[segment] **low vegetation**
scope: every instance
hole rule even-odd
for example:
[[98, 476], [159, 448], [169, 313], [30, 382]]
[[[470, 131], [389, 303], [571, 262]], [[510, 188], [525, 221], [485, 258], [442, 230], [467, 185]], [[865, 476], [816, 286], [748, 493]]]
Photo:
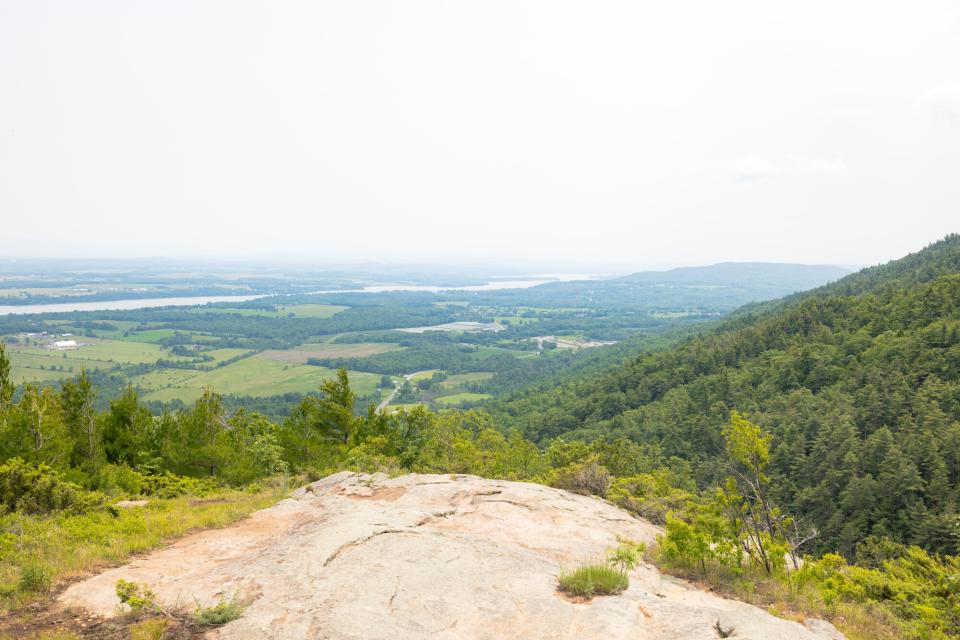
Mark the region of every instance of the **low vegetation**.
[[581, 598], [588, 599], [600, 595], [617, 595], [629, 587], [629, 573], [641, 562], [647, 545], [627, 540], [621, 540], [620, 547], [609, 552], [606, 559], [587, 562], [572, 570], [563, 570], [558, 577], [558, 587], [560, 591]]
[[254, 511], [273, 504], [283, 495], [283, 486], [276, 486], [253, 491], [220, 490], [203, 500], [188, 495], [177, 498], [151, 499], [146, 506], [126, 509], [97, 508], [81, 514], [62, 511], [42, 515], [11, 512], [0, 517], [0, 609], [9, 611], [49, 592], [59, 581], [122, 562], [131, 556], [157, 547], [169, 540], [199, 529], [225, 526]]
[[565, 593], [587, 599], [597, 596], [610, 595], [616, 595], [626, 590], [629, 585], [629, 580], [626, 572], [621, 569], [613, 567], [605, 561], [594, 561], [582, 565], [571, 571], [562, 571], [558, 578], [559, 589]]
[[225, 624], [238, 618], [242, 615], [244, 608], [237, 600], [222, 600], [215, 605], [205, 606], [197, 605], [192, 617], [200, 624], [208, 626], [216, 626]]

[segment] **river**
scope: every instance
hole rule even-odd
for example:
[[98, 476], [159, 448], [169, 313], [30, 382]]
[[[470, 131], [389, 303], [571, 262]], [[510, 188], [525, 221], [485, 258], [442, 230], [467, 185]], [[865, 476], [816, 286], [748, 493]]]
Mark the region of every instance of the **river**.
[[122, 300], [55, 303], [28, 305], [0, 305], [0, 315], [46, 313], [59, 313], [81, 311], [127, 310], [172, 306], [194, 306], [217, 302], [243, 302], [264, 297], [266, 295], [226, 295], [224, 296], [197, 296], [158, 298], [126, 299]]
[[[264, 294], [256, 295], [196, 296], [161, 298], [128, 299], [105, 301], [72, 302], [24, 305], [0, 305], [0, 315], [46, 313], [60, 313], [81, 311], [128, 310], [172, 306], [194, 306], [220, 302], [243, 302], [268, 296]], [[551, 282], [592, 279], [597, 276], [581, 274], [552, 274], [541, 276], [532, 276], [528, 279], [509, 279], [493, 280], [481, 285], [456, 286], [452, 287], [401, 284], [397, 285], [370, 285], [361, 289], [311, 292], [313, 294], [364, 293], [375, 293], [395, 291], [416, 291], [436, 293], [451, 291], [487, 291], [528, 288]]]

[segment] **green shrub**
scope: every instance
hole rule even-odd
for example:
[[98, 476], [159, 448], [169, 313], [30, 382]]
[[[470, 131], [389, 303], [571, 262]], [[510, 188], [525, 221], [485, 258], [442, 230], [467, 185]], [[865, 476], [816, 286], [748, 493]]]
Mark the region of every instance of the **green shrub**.
[[901, 627], [903, 637], [921, 640], [960, 637], [960, 556], [932, 556], [919, 547], [903, 547], [899, 552], [901, 556], [880, 561], [877, 569], [848, 564], [842, 556], [828, 553], [818, 560], [808, 560], [795, 576], [795, 583], [815, 588], [825, 603], [831, 607], [846, 602], [879, 606], [895, 615]]
[[22, 567], [18, 588], [22, 592], [38, 594], [48, 592], [51, 586], [52, 580], [51, 572], [47, 566], [41, 563], [29, 563]]
[[218, 488], [216, 481], [212, 478], [195, 478], [175, 475], [168, 472], [154, 474], [142, 475], [141, 492], [145, 495], [161, 498], [173, 498], [185, 495], [196, 495], [200, 496], [208, 494], [214, 491]]
[[143, 474], [126, 465], [105, 464], [98, 471], [93, 481], [94, 487], [110, 495], [124, 494], [130, 496], [140, 495], [143, 491]]
[[29, 514], [45, 514], [61, 511], [70, 511], [76, 513], [84, 513], [102, 505], [104, 501], [104, 495], [88, 491], [73, 483], [64, 480], [57, 471], [45, 465], [35, 466], [19, 458], [13, 458], [0, 466], [0, 510], [7, 513], [14, 512]]
[[135, 582], [121, 579], [116, 582], [115, 589], [116, 595], [121, 602], [129, 607], [133, 612], [150, 611], [154, 611], [158, 610], [155, 593], [146, 585], [141, 585]]
[[616, 505], [635, 513], [659, 525], [665, 524], [668, 512], [685, 518], [688, 504], [694, 497], [690, 492], [676, 486], [670, 470], [660, 469], [649, 473], [614, 479], [608, 492], [607, 498]]
[[244, 609], [239, 603], [234, 600], [222, 600], [215, 605], [205, 607], [198, 605], [194, 613], [194, 617], [200, 624], [207, 625], [220, 625], [225, 624], [238, 618], [242, 615]]
[[629, 578], [624, 570], [612, 567], [606, 562], [599, 561], [585, 564], [572, 571], [562, 571], [558, 579], [560, 591], [589, 599], [597, 595], [614, 595], [623, 592], [629, 585]]
[[625, 572], [633, 570], [638, 565], [642, 562], [645, 552], [646, 554], [647, 546], [644, 542], [636, 542], [624, 539], [619, 539], [620, 544], [616, 550], [608, 552], [607, 560], [609, 564]]
[[596, 495], [605, 498], [611, 484], [611, 477], [607, 469], [598, 462], [596, 455], [591, 455], [588, 459], [582, 462], [572, 463], [561, 468], [552, 470], [548, 475], [548, 485], [583, 495]]

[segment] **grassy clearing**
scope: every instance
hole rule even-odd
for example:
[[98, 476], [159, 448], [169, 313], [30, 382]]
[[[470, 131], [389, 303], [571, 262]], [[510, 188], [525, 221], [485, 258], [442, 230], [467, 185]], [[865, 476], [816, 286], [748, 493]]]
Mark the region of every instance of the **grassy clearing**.
[[213, 349], [201, 352], [201, 355], [209, 356], [215, 359], [214, 360], [213, 364], [218, 364], [237, 357], [254, 353], [254, 352], [249, 349], [239, 348], [221, 348], [219, 349]]
[[123, 335], [123, 331], [115, 332], [119, 335], [109, 336], [116, 339], [134, 342], [153, 343], [158, 343], [162, 340], [171, 337], [177, 332], [173, 329], [157, 328], [134, 332]]
[[491, 379], [495, 375], [491, 372], [467, 372], [469, 373], [455, 374], [451, 375], [438, 386], [444, 389], [454, 389], [468, 383], [473, 383], [485, 381]]
[[292, 349], [284, 350], [272, 350], [264, 351], [261, 356], [267, 358], [287, 362], [306, 363], [309, 358], [360, 358], [401, 349], [400, 345], [393, 343], [308, 343]]
[[431, 378], [441, 370], [436, 369], [434, 370], [429, 370], [417, 372], [410, 377], [411, 382], [416, 382], [422, 380]]
[[478, 349], [475, 356], [480, 360], [485, 359], [497, 354], [507, 354], [516, 357], [526, 357], [532, 354], [535, 355], [535, 352], [524, 350], [506, 349], [504, 348], [483, 346]]
[[62, 379], [76, 376], [78, 372], [62, 371], [53, 371], [13, 366], [11, 369], [11, 379], [14, 384], [19, 384], [27, 382], [42, 383], [61, 380]]
[[168, 369], [156, 369], [145, 374], [130, 378], [130, 382], [136, 387], [145, 390], [157, 390], [186, 384], [186, 382], [200, 374], [200, 371], [185, 369]]
[[[24, 369], [45, 370], [58, 369], [62, 366], [66, 370], [72, 367], [78, 374], [81, 368], [91, 369], [113, 369], [117, 364], [70, 355], [76, 352], [57, 352], [44, 350], [24, 349], [8, 349], [7, 353], [13, 367], [19, 367]], [[62, 356], [67, 353], [66, 359]]]
[[274, 317], [279, 317], [276, 312], [266, 309], [241, 308], [225, 307], [199, 306], [197, 307], [191, 307], [186, 310], [191, 313], [204, 314], [214, 313], [217, 314], [225, 314], [245, 316]]
[[559, 589], [565, 593], [587, 599], [601, 595], [616, 595], [626, 590], [629, 585], [629, 580], [625, 571], [621, 569], [612, 567], [605, 561], [600, 560], [582, 565], [571, 571], [562, 571], [558, 578]]
[[[156, 344], [114, 340], [98, 340], [93, 343], [72, 351], [55, 352], [57, 358], [62, 358], [64, 365], [68, 360], [85, 361], [96, 361], [99, 366], [103, 367], [105, 363], [127, 363], [134, 364], [153, 363], [160, 359], [177, 360], [188, 360], [170, 354], [166, 348]], [[50, 351], [40, 348], [10, 350], [27, 354], [42, 355], [51, 355]]]
[[[192, 402], [201, 396], [204, 387], [209, 386], [226, 395], [236, 394], [263, 397], [291, 392], [302, 393], [316, 390], [322, 380], [333, 377], [336, 373], [328, 368], [280, 362], [256, 355], [213, 370], [202, 372], [166, 388], [161, 388], [146, 395], [144, 399], [150, 401], [180, 399], [186, 402]], [[358, 395], [369, 395], [375, 392], [380, 381], [380, 375], [350, 371], [351, 384]]]
[[313, 304], [299, 304], [301, 305], [281, 306], [278, 307], [278, 315], [287, 315], [292, 314], [297, 317], [328, 318], [349, 308], [348, 306], [335, 305]]
[[458, 405], [468, 402], [474, 402], [491, 398], [492, 395], [484, 393], [479, 393], [463, 392], [445, 396], [435, 397], [434, 402], [441, 405], [450, 406]]
[[539, 322], [540, 319], [535, 317], [507, 316], [500, 315], [493, 317], [495, 321], [501, 324], [508, 325], [522, 325], [534, 322]]
[[277, 305], [276, 310], [264, 309], [220, 307], [199, 307], [190, 310], [195, 313], [216, 313], [277, 318], [292, 316], [297, 317], [328, 318], [350, 307], [339, 305], [331, 305], [307, 303], [296, 305]]
[[202, 501], [186, 496], [174, 499], [152, 499], [145, 507], [117, 510], [117, 514], [101, 511], [79, 515], [30, 516], [14, 513], [2, 517], [0, 540], [0, 607], [7, 611], [45, 595], [59, 581], [90, 573], [107, 566], [124, 562], [133, 554], [154, 548], [171, 539], [199, 529], [222, 527], [238, 520], [252, 512], [274, 504], [285, 494], [284, 488], [276, 487], [257, 492], [223, 491]]

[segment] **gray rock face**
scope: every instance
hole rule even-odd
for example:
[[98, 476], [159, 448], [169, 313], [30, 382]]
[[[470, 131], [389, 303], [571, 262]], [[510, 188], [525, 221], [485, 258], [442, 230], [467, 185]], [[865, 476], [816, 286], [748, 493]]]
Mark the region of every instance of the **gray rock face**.
[[653, 543], [658, 528], [600, 500], [533, 484], [481, 479], [473, 476], [407, 475], [393, 479], [343, 472], [294, 491], [292, 497], [229, 528], [192, 535], [136, 561], [75, 584], [61, 595], [62, 603], [109, 615], [116, 610], [115, 582], [121, 578], [150, 585], [167, 606], [209, 604], [235, 596], [250, 603], [241, 618], [210, 633], [215, 639], [335, 639], [400, 640], [425, 638], [456, 639], [545, 639], [716, 640], [718, 623], [733, 638], [763, 640], [824, 640], [844, 637], [826, 623], [811, 620], [807, 626], [775, 617], [756, 607], [716, 596], [643, 565], [631, 574], [630, 588], [620, 595], [573, 603], [556, 591], [556, 577], [562, 567], [601, 557], [622, 538]]

